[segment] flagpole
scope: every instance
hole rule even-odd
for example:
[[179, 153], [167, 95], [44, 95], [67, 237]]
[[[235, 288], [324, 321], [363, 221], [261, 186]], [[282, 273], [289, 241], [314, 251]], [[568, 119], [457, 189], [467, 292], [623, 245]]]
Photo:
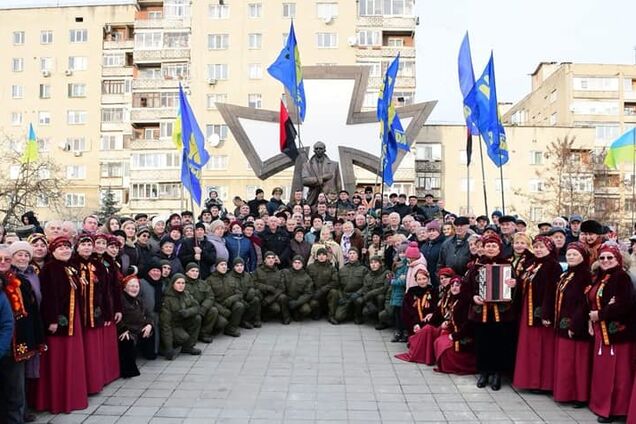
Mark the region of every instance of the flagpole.
[[501, 195], [502, 207], [502, 211], [504, 215], [506, 214], [505, 209], [505, 199], [504, 188], [503, 171], [502, 156], [500, 152], [499, 154], [499, 165], [500, 181]]
[[631, 217], [631, 224], [630, 233], [632, 234], [634, 233], [635, 215], [635, 211], [636, 187], [636, 131], [632, 131], [632, 144], [633, 148], [632, 167], [632, 194]]
[[466, 170], [467, 180], [467, 201], [466, 216], [470, 216], [470, 162], [467, 162]]
[[[487, 195], [485, 175], [484, 163], [483, 150], [483, 140], [481, 134], [479, 136], [480, 143], [479, 141], [480, 155], [481, 169], [482, 179], [482, 183], [484, 202], [486, 212], [485, 215], [489, 217], [489, 210], [488, 206]], [[467, 189], [470, 189], [470, 181], [467, 181]]]

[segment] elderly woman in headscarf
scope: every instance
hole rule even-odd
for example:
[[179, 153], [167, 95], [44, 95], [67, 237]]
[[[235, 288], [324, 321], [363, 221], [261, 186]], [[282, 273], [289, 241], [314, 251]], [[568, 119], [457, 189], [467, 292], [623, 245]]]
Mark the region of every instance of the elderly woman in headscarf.
[[225, 224], [221, 219], [213, 221], [210, 225], [210, 232], [207, 236], [208, 240], [212, 243], [215, 249], [216, 253], [216, 259], [217, 261], [221, 259], [227, 262], [229, 259], [230, 254], [229, 253], [224, 236], [226, 229]]
[[555, 334], [553, 329], [556, 286], [561, 274], [561, 268], [557, 259], [556, 246], [549, 236], [537, 236], [532, 245], [535, 257], [534, 263], [523, 268], [521, 275], [516, 278], [520, 285], [516, 300], [521, 302], [521, 308], [518, 343], [513, 384], [516, 388], [534, 390], [551, 391], [553, 386], [553, 374]]

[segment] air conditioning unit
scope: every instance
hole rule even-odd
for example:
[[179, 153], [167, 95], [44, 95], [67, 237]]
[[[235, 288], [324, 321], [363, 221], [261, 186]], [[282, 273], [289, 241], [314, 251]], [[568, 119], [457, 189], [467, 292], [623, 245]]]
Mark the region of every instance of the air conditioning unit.
[[49, 70], [43, 70], [42, 72], [42, 76], [45, 77], [50, 77], [50, 75], [51, 75]]
[[352, 47], [358, 46], [357, 45], [358, 43], [357, 36], [350, 36], [348, 39], [348, 44]]
[[71, 150], [71, 146], [70, 144], [65, 142], [60, 142], [58, 146], [59, 149], [65, 152], [69, 152]]
[[78, 157], [80, 157], [84, 154], [80, 151], [76, 151], [72, 153], [75, 155], [73, 156]]
[[218, 80], [216, 79], [211, 78], [207, 80], [208, 84], [211, 85], [216, 85]]
[[65, 74], [66, 76], [70, 76], [73, 75], [73, 71], [71, 69], [67, 69], [66, 71], [65, 69]]
[[333, 16], [329, 15], [331, 16], [326, 16], [322, 18], [323, 23], [327, 25], [329, 25], [333, 23], [334, 21], [334, 16]]
[[208, 144], [212, 147], [217, 147], [220, 143], [221, 140], [219, 135], [215, 133], [212, 133], [207, 139]]

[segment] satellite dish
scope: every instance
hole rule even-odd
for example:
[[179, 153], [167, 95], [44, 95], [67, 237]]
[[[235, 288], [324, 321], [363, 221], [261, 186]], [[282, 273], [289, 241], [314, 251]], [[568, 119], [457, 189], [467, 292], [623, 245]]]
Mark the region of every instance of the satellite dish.
[[220, 143], [221, 140], [219, 135], [215, 133], [212, 133], [207, 139], [208, 144], [212, 147], [217, 147]]

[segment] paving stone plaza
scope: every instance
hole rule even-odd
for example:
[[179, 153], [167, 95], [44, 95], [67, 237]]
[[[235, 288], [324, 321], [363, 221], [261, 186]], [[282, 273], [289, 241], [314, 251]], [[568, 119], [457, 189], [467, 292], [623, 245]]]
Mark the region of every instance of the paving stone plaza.
[[38, 422], [103, 424], [114, 423], [144, 424], [283, 423], [470, 423], [512, 422], [517, 423], [555, 423], [596, 422], [596, 417], [588, 410], [556, 405], [548, 396], [516, 392], [507, 384], [498, 392], [475, 388], [475, 376], [451, 376], [434, 372], [432, 367], [403, 362], [394, 358], [393, 354], [405, 350], [405, 345], [390, 343], [391, 331], [375, 331], [372, 326], [347, 324], [336, 326], [321, 321], [299, 323], [283, 326], [277, 323], [266, 323], [261, 329], [243, 330], [241, 338], [217, 337], [211, 345], [205, 346], [201, 356], [181, 355], [172, 362], [160, 358], [143, 364], [140, 376], [129, 380], [119, 380], [106, 387], [101, 394], [89, 398], [89, 409], [66, 415], [38, 415]]

